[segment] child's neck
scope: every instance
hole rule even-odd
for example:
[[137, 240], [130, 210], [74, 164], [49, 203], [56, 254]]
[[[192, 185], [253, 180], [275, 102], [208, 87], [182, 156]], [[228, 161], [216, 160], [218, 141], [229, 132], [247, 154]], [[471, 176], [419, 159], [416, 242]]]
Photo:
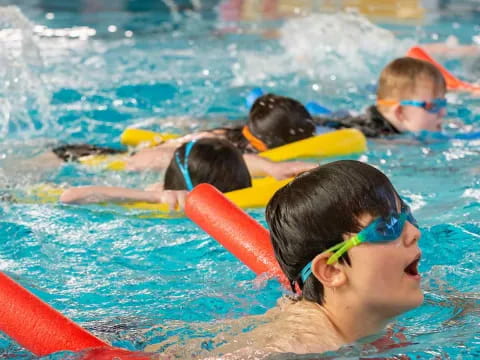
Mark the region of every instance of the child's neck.
[[408, 130], [404, 127], [404, 126], [396, 117], [393, 111], [386, 110], [380, 109], [382, 108], [377, 108], [381, 115], [396, 129], [400, 132], [404, 132]]
[[341, 336], [345, 339], [345, 343], [351, 343], [368, 336], [381, 332], [387, 325], [391, 319], [380, 315], [377, 311], [373, 312], [367, 310], [357, 303], [350, 303], [336, 299], [329, 298], [323, 306], [319, 306], [338, 331]]

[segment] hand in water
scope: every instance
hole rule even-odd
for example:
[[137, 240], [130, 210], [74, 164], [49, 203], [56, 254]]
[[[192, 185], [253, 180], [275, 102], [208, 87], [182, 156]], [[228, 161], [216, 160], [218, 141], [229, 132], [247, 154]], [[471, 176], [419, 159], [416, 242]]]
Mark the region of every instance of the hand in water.
[[182, 210], [185, 208], [185, 204], [187, 195], [188, 195], [188, 191], [184, 190], [166, 190], [154, 191], [148, 190], [148, 192], [151, 192], [154, 202], [162, 203], [166, 203], [168, 205], [169, 211]]

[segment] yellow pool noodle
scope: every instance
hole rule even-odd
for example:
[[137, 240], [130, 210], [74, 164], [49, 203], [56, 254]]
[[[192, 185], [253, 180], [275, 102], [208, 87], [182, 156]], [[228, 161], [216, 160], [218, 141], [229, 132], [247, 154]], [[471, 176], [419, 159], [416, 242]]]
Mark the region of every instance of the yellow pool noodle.
[[261, 153], [259, 155], [274, 161], [281, 161], [299, 158], [306, 158], [329, 157], [353, 154], [366, 151], [367, 147], [367, 142], [365, 136], [359, 130], [353, 129], [342, 129], [312, 137], [268, 150]]
[[121, 171], [125, 170], [126, 166], [126, 162], [123, 160], [124, 156], [128, 156], [126, 153], [121, 155], [93, 155], [81, 157], [78, 160], [81, 164], [89, 166], [102, 167], [106, 170]]
[[154, 146], [162, 143], [168, 140], [177, 138], [180, 136], [176, 134], [166, 133], [160, 133], [148, 130], [141, 129], [135, 128], [128, 128], [121, 134], [120, 141], [123, 145], [136, 147], [142, 144], [149, 146]]

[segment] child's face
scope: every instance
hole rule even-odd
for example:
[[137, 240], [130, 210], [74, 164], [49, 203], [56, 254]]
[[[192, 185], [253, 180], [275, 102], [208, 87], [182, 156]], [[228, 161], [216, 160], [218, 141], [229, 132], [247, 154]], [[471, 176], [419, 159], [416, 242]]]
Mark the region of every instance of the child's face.
[[[436, 132], [441, 131], [442, 120], [446, 112], [445, 108], [441, 109], [438, 113], [432, 113], [420, 107], [408, 106], [402, 106], [402, 123], [406, 131], [416, 132], [424, 130]], [[435, 91], [435, 87], [433, 81], [426, 79], [419, 79], [417, 82], [415, 91], [410, 95], [408, 96], [408, 100], [424, 101], [429, 102], [435, 99], [442, 99], [446, 96], [444, 92]]]
[[[407, 221], [399, 238], [389, 242], [375, 244], [371, 243], [364, 243], [349, 250], [349, 254], [351, 261], [351, 267], [346, 267], [351, 288], [354, 292], [354, 298], [361, 302], [361, 307], [372, 313], [384, 318], [389, 318], [393, 317], [418, 306], [423, 302], [423, 292], [420, 287], [420, 281], [421, 277], [417, 270], [418, 261], [421, 254], [418, 244], [420, 232], [417, 228]], [[369, 224], [373, 219], [369, 214], [360, 218], [361, 224]]]

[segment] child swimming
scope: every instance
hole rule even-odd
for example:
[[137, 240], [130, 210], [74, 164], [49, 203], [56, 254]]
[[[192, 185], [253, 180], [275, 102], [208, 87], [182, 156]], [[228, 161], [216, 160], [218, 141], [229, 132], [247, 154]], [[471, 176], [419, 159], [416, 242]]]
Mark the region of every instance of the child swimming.
[[[296, 173], [311, 168], [310, 164], [301, 162], [277, 163], [255, 155], [259, 152], [313, 136], [315, 129], [311, 116], [302, 104], [293, 99], [271, 94], [266, 94], [257, 99], [250, 110], [249, 117], [246, 125], [232, 128], [219, 128], [190, 134], [177, 139], [168, 141], [156, 147], [140, 149], [131, 155], [122, 157], [126, 164], [126, 169], [134, 171], [151, 170], [162, 170], [167, 167], [176, 148], [186, 142], [196, 139], [207, 137], [223, 139], [229, 141], [244, 154], [244, 158], [252, 176], [260, 176], [269, 175], [279, 179], [289, 177]], [[84, 156], [104, 154], [110, 155], [122, 153], [118, 150], [82, 144], [80, 145], [65, 145], [52, 150], [62, 161], [75, 161]]]
[[60, 201], [64, 203], [130, 202], [137, 201], [167, 203], [172, 210], [178, 207], [183, 209], [186, 195], [196, 185], [200, 183], [208, 183], [213, 185], [223, 192], [227, 192], [251, 186], [251, 178], [244, 160], [240, 152], [225, 140], [210, 138], [203, 138], [185, 143], [177, 149], [166, 171], [163, 184], [155, 184], [143, 190], [104, 186], [94, 186], [76, 187], [68, 189], [61, 195]]
[[263, 315], [254, 317], [261, 323], [254, 330], [236, 335], [234, 341], [219, 339], [227, 342], [213, 351], [224, 358], [241, 359], [254, 354], [260, 358], [272, 353], [320, 353], [336, 350], [342, 346], [382, 331], [394, 317], [422, 304], [423, 300], [418, 265], [421, 255], [418, 242], [421, 235], [416, 222], [408, 206], [400, 197], [389, 180], [383, 173], [371, 166], [357, 161], [344, 160], [323, 165], [298, 176], [289, 184], [279, 190], [270, 201], [266, 210], [266, 217], [276, 258], [289, 281], [294, 292], [300, 290], [301, 294], [295, 299], [283, 298], [277, 306]]
[[378, 84], [376, 105], [370, 106], [364, 115], [356, 116], [348, 116], [341, 118], [316, 117], [315, 122], [319, 125], [337, 129], [342, 128], [356, 128], [363, 132], [365, 136], [374, 138], [384, 136], [396, 135], [406, 132], [418, 132], [424, 130], [434, 132], [441, 131], [442, 119], [445, 115], [446, 101], [445, 97], [446, 89], [445, 81], [439, 70], [428, 62], [407, 57], [403, 57], [394, 60], [387, 65], [381, 73]]

